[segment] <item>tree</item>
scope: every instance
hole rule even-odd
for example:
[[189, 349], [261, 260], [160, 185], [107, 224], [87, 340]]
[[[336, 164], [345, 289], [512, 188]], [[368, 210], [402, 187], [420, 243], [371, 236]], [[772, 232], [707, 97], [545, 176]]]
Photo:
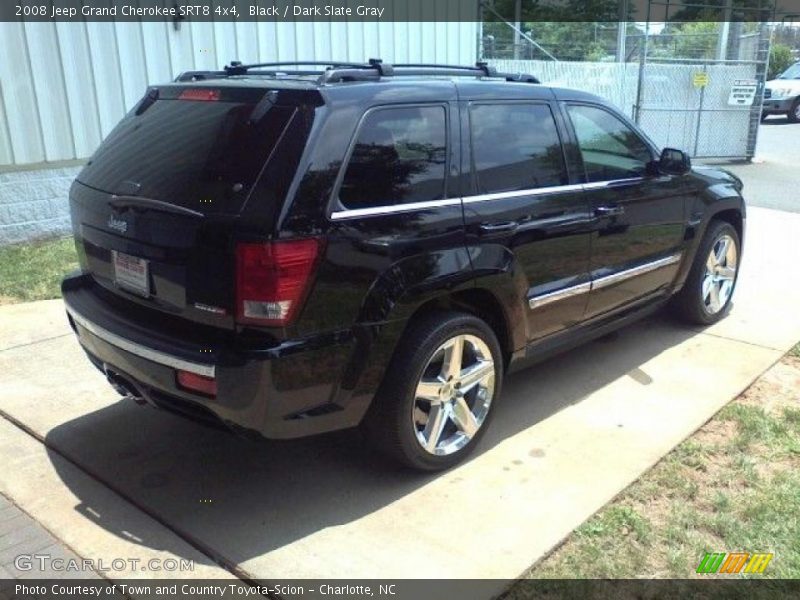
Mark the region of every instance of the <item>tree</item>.
[[674, 40], [675, 56], [681, 58], [687, 58], [710, 59], [716, 57], [720, 26], [720, 22], [714, 22], [702, 21], [686, 23], [681, 26]]
[[771, 46], [769, 60], [768, 80], [774, 79], [795, 62], [791, 48], [785, 44], [777, 43]]
[[[521, 5], [521, 29], [540, 45], [560, 60], [602, 60], [613, 59], [616, 49], [620, 5], [618, 0], [522, 0]], [[513, 30], [501, 21], [515, 22], [515, 0], [493, 0], [483, 12], [484, 24], [484, 52], [488, 58], [510, 58], [513, 53]], [[524, 49], [522, 59], [544, 59], [549, 57], [544, 52], [523, 41]], [[623, 25], [630, 34], [637, 32], [632, 18], [635, 2], [631, 1], [628, 6], [628, 17]]]

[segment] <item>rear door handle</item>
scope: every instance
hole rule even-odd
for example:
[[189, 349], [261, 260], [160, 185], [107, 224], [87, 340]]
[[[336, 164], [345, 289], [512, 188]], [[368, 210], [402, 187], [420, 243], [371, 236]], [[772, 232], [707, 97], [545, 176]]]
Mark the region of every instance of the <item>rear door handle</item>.
[[481, 224], [479, 228], [480, 233], [484, 235], [493, 235], [513, 233], [518, 229], [519, 223], [515, 221], [510, 221], [508, 222], [504, 222]]
[[618, 216], [624, 215], [625, 211], [623, 206], [600, 206], [595, 209], [595, 213], [599, 216], [609, 217]]

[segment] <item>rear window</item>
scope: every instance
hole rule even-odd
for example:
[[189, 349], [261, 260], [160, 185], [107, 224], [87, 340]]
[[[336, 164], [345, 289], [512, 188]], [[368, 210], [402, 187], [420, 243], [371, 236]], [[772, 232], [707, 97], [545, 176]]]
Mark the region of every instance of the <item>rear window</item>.
[[238, 213], [265, 163], [296, 111], [295, 107], [275, 105], [266, 97], [259, 102], [208, 101], [192, 99], [158, 99], [138, 115], [136, 109], [125, 117], [102, 144], [78, 178], [82, 183], [110, 193], [129, 194], [134, 190], [137, 196], [160, 200], [206, 213]]

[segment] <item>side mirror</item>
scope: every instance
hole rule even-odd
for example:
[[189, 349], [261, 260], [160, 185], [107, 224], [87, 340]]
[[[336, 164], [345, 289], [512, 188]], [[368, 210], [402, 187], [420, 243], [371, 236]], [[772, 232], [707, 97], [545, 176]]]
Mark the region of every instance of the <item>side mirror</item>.
[[677, 175], [682, 175], [688, 173], [691, 169], [691, 160], [688, 154], [680, 150], [672, 148], [664, 148], [659, 159], [658, 166], [659, 171], [666, 174]]

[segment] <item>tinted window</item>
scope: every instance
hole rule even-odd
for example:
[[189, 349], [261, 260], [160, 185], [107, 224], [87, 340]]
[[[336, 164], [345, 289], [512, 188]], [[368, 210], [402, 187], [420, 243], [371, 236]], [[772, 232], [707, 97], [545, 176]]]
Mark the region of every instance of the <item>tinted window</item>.
[[137, 195], [168, 202], [208, 213], [238, 213], [266, 161], [295, 112], [295, 107], [273, 106], [256, 118], [256, 103], [166, 99], [157, 101], [139, 115], [132, 110], [107, 137], [78, 178], [81, 182], [101, 190], [117, 194], [127, 181], [139, 184]]
[[473, 152], [479, 193], [512, 191], [566, 184], [567, 178], [561, 146], [553, 116], [548, 106], [528, 104], [472, 105], [471, 110], [471, 121]]
[[442, 106], [427, 107], [407, 107], [376, 110], [368, 114], [361, 126], [357, 141], [350, 158], [339, 194], [340, 201], [349, 208], [360, 208], [444, 199], [445, 187], [446, 139], [445, 110]]
[[640, 176], [645, 173], [647, 163], [652, 160], [652, 155], [647, 145], [631, 128], [618, 118], [605, 110], [599, 108], [586, 106], [570, 106], [568, 110], [576, 133], [587, 175], [589, 181], [603, 181]]

